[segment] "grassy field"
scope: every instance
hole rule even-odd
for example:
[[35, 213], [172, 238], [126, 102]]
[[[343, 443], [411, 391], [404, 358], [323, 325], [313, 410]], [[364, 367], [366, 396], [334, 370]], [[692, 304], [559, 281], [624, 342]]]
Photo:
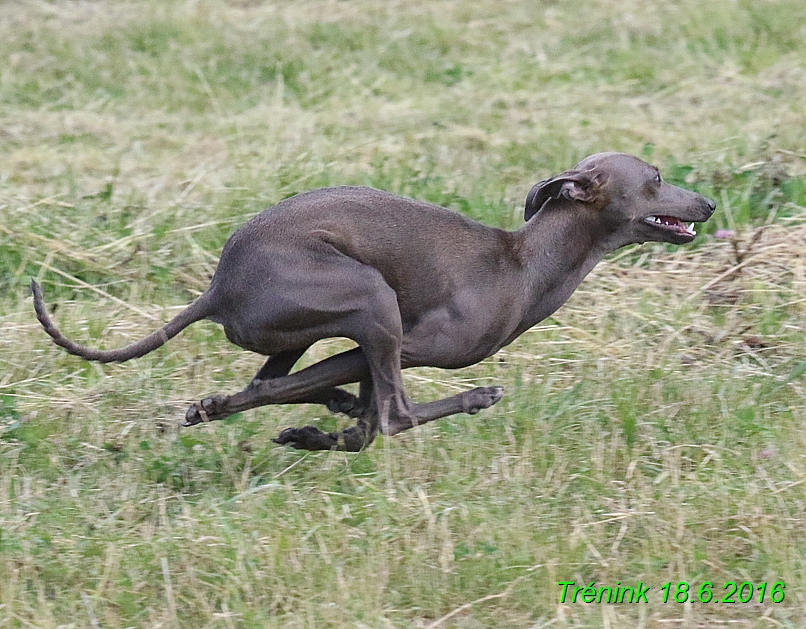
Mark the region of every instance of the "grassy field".
[[[522, 0], [363, 0], [128, 2], [0, 1], [0, 627], [335, 628], [806, 627], [806, 4], [801, 0], [595, 0], [585, 4]], [[445, 205], [488, 224], [513, 229], [521, 225], [524, 196], [534, 183], [600, 150], [623, 150], [654, 162], [668, 180], [715, 198], [720, 208], [690, 247], [647, 246], [620, 251], [600, 265], [563, 309], [490, 360], [457, 372], [423, 369], [406, 372], [406, 385], [414, 400], [432, 400], [481, 383], [505, 386], [505, 400], [476, 416], [458, 415], [375, 444], [363, 453], [299, 453], [270, 443], [281, 428], [315, 423], [329, 430], [347, 423], [316, 407], [268, 407], [207, 426], [178, 430], [187, 405], [211, 393], [231, 393], [246, 385], [262, 360], [230, 345], [214, 323], [197, 323], [156, 353], [121, 366], [84, 363], [53, 346], [34, 318], [28, 287], [31, 276], [41, 281], [56, 322], [68, 336], [97, 347], [117, 347], [153, 331], [205, 288], [227, 235], [261, 209], [297, 192], [327, 185], [365, 184]], [[560, 603], [565, 582], [651, 586], [647, 604]], [[695, 596], [708, 581], [721, 602], [726, 582], [768, 584], [765, 600], [734, 604], [673, 601], [682, 580]], [[345, 346], [337, 339], [316, 345], [302, 361], [306, 365]], [[784, 601], [771, 600], [775, 582], [785, 583]], [[659, 589], [672, 583], [668, 604]]]

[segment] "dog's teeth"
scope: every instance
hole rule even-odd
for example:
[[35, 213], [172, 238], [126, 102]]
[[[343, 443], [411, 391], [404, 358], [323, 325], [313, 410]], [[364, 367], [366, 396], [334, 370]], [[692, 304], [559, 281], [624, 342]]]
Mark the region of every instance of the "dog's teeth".
[[693, 232], [694, 232], [694, 223], [690, 223], [688, 227], [688, 231]]

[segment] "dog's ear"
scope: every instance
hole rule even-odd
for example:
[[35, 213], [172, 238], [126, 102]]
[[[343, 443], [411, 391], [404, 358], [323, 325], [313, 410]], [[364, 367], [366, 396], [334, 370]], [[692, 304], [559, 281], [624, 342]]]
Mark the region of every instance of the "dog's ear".
[[588, 203], [596, 202], [600, 197], [600, 190], [607, 178], [604, 172], [596, 169], [582, 171], [576, 170], [569, 170], [553, 178], [541, 181], [534, 185], [527, 196], [524, 214], [525, 221], [529, 221], [548, 201], [559, 199], [563, 199]]

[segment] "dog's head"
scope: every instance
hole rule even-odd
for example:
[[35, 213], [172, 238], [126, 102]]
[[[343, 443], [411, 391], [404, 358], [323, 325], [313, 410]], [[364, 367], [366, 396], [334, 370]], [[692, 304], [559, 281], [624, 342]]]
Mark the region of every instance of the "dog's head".
[[567, 206], [570, 202], [584, 211], [594, 213], [603, 229], [612, 234], [618, 233], [618, 246], [653, 241], [681, 244], [691, 242], [696, 234], [692, 224], [706, 221], [715, 210], [715, 203], [698, 194], [664, 182], [657, 168], [635, 157], [626, 154], [609, 152], [596, 154], [584, 159], [572, 169], [550, 179], [536, 183], [527, 197], [524, 216], [527, 222], [540, 212], [550, 211], [553, 206]]

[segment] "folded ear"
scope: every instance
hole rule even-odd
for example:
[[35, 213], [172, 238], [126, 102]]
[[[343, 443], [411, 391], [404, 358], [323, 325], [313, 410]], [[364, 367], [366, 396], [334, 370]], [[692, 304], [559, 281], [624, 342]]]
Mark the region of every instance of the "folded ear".
[[598, 200], [600, 189], [606, 178], [603, 172], [594, 169], [585, 171], [573, 170], [567, 171], [551, 179], [541, 181], [535, 184], [527, 196], [524, 214], [524, 218], [527, 222], [549, 201], [562, 198], [568, 200], [586, 203], [592, 203]]

